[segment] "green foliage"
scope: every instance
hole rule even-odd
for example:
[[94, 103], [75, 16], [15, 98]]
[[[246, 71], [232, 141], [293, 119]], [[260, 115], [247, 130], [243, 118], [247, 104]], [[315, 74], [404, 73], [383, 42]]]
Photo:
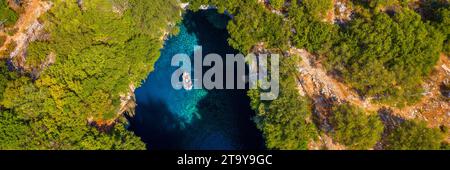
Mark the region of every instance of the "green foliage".
[[17, 75], [15, 72], [10, 72], [7, 67], [6, 64], [6, 62], [2, 60], [0, 60], [0, 102], [3, 98], [3, 93], [5, 90], [9, 81], [16, 79]]
[[[212, 5], [219, 8], [222, 12], [226, 10], [234, 16], [227, 26], [230, 34], [229, 44], [242, 52], [246, 53], [250, 51], [254, 45], [263, 42], [266, 48], [275, 51], [285, 50], [291, 44], [299, 48], [305, 48], [309, 51], [326, 55], [325, 64], [330, 70], [337, 71], [343, 76], [343, 80], [354, 88], [364, 97], [374, 97], [375, 100], [399, 107], [416, 102], [420, 99], [422, 91], [421, 83], [424, 76], [428, 76], [439, 56], [444, 42], [444, 51], [448, 51], [448, 40], [447, 5], [437, 5], [440, 10], [433, 10], [437, 18], [430, 20], [435, 29], [422, 20], [421, 16], [408, 7], [408, 0], [388, 0], [364, 1], [354, 0], [349, 3], [356, 5], [354, 18], [347, 24], [339, 26], [324, 22], [333, 5], [331, 0], [315, 0], [291, 1], [290, 6], [285, 6], [287, 16], [276, 15], [265, 9], [264, 5], [253, 0], [248, 1], [230, 0], [226, 1], [218, 0], [184, 0], [190, 3], [190, 9], [197, 10], [202, 5]], [[304, 121], [305, 116], [293, 116], [292, 122], [284, 120], [284, 115], [289, 115], [295, 111], [307, 113], [304, 109], [308, 107], [303, 98], [297, 100], [285, 101], [283, 96], [289, 96], [294, 99], [293, 93], [295, 85], [295, 80], [287, 76], [282, 81], [282, 94], [278, 100], [271, 102], [262, 102], [258, 100], [259, 91], [251, 90], [248, 95], [252, 97], [252, 106], [258, 113], [258, 122], [266, 137], [268, 148], [286, 149], [291, 148], [304, 148], [305, 140], [291, 142], [294, 137], [302, 136], [301, 139], [305, 139], [307, 128], [303, 128], [293, 131], [286, 127]], [[343, 142], [355, 149], [369, 148], [376, 142], [382, 129], [378, 119], [370, 116], [358, 116], [353, 119], [342, 116], [337, 121], [355, 121], [354, 126], [362, 126], [364, 122], [370, 123], [377, 128], [360, 132], [351, 133], [345, 128], [340, 129], [337, 137]], [[341, 110], [341, 115], [362, 115], [358, 109]], [[281, 1], [269, 1], [272, 7], [280, 10]], [[363, 139], [368, 133], [376, 135]], [[271, 113], [282, 113], [274, 117]], [[289, 144], [280, 142], [284, 140]], [[295, 101], [300, 103], [291, 104]]]
[[2, 46], [6, 40], [6, 37], [4, 36], [0, 36], [0, 46]]
[[[38, 82], [42, 88], [59, 90], [63, 95], [53, 99], [63, 101], [69, 99], [74, 101], [67, 102], [68, 106], [76, 102], [81, 104], [85, 113], [98, 118], [111, 119], [117, 111], [119, 95], [127, 92], [129, 82], [140, 82], [151, 69], [159, 54], [158, 50], [161, 46], [159, 39], [163, 32], [155, 32], [151, 35], [147, 32], [134, 28], [142, 23], [134, 23], [135, 16], [131, 9], [118, 13], [112, 11], [113, 4], [100, 0], [86, 2], [82, 5], [86, 11], [80, 11], [76, 3], [61, 1], [55, 2], [55, 6], [64, 6], [64, 8], [52, 8], [44, 19], [48, 21], [45, 26], [51, 34], [52, 39], [47, 42], [36, 42], [31, 44], [29, 51], [29, 63], [35, 65], [41, 63], [51, 52], [55, 53], [57, 62], [43, 72]], [[161, 17], [161, 20], [147, 21], [146, 25], [160, 22], [166, 23], [166, 18]], [[135, 1], [130, 1], [130, 6], [133, 6]], [[178, 14], [178, 10], [172, 12]]]
[[[318, 1], [314, 0], [303, 1], [299, 4], [292, 2], [288, 9], [288, 20], [284, 20], [284, 16], [278, 15], [266, 9], [263, 4], [259, 3], [255, 0], [245, 1], [246, 2], [233, 0], [228, 1], [212, 0], [190, 0], [190, 9], [198, 10], [201, 5], [212, 5], [218, 7], [220, 11], [227, 10], [233, 14], [234, 18], [228, 25], [228, 30], [230, 34], [229, 44], [244, 53], [249, 52], [252, 47], [260, 43], [264, 43], [265, 48], [277, 51], [285, 51], [288, 47], [288, 43], [291, 39], [295, 46], [307, 49], [314, 52], [323, 51], [331, 46], [333, 37], [337, 34], [337, 27], [331, 24], [325, 23], [322, 20], [326, 17], [326, 13], [332, 9], [332, 0], [322, 0]], [[279, 9], [283, 6], [285, 0], [279, 0], [275, 1], [269, 1], [274, 8]], [[290, 33], [292, 28], [297, 32], [294, 34]]]
[[285, 1], [286, 0], [270, 0], [270, 5], [274, 8], [279, 10], [283, 8]]
[[190, 4], [189, 8], [193, 10], [198, 10], [201, 5], [211, 5], [217, 7], [221, 13], [225, 11], [225, 10], [234, 15], [233, 20], [229, 22], [227, 27], [230, 37], [228, 41], [231, 46], [239, 50], [243, 53], [247, 53], [251, 51], [252, 47], [260, 43], [263, 43], [267, 49], [278, 50], [285, 50], [288, 48], [288, 44], [290, 33], [290, 28], [288, 23], [283, 20], [283, 16], [278, 15], [266, 9], [263, 4], [257, 2], [257, 0], [240, 1], [236, 0], [225, 1], [219, 0], [185, 0], [185, 2], [189, 2]]
[[281, 63], [280, 94], [276, 100], [272, 101], [260, 101], [259, 90], [250, 90], [248, 94], [251, 99], [251, 105], [253, 109], [257, 111], [256, 121], [258, 126], [262, 131], [266, 140], [267, 147], [271, 149], [294, 150], [307, 149], [308, 142], [317, 136], [317, 130], [314, 124], [310, 121], [311, 119], [310, 102], [305, 98], [300, 96], [296, 87], [296, 80], [292, 74], [295, 67], [296, 57], [282, 59]]
[[[181, 20], [180, 13], [175, 11], [180, 11], [178, 1], [172, 0], [167, 1], [157, 0], [130, 0], [131, 8], [131, 12], [135, 23], [137, 23], [138, 28], [140, 28], [142, 32], [150, 36], [156, 36], [161, 35], [164, 31], [171, 30], [173, 26], [177, 24]], [[158, 37], [151, 37], [154, 38], [160, 38]]]
[[[300, 4], [305, 7], [305, 10], [309, 15], [312, 19], [319, 20], [319, 21], [325, 19], [327, 16], [328, 10], [329, 12], [332, 8], [333, 6], [333, 1], [331, 0], [302, 0]], [[293, 3], [293, 6], [297, 4], [298, 3]]]
[[444, 47], [443, 51], [448, 55], [450, 55], [450, 39], [449, 41], [450, 35], [450, 5], [448, 1], [442, 0], [434, 0], [430, 1], [426, 1], [420, 5], [423, 11], [423, 18], [432, 22], [430, 23], [441, 32], [446, 38], [444, 43]]
[[27, 56], [26, 65], [27, 65], [34, 68], [39, 68], [41, 64], [42, 64], [47, 61], [47, 56], [49, 56], [51, 52], [50, 48], [47, 42], [33, 42], [35, 43], [31, 43], [28, 47], [28, 52]]
[[384, 9], [384, 8], [396, 5], [400, 5], [400, 1], [398, 0], [372, 0], [367, 2], [370, 7], [375, 9], [378, 10]]
[[[289, 13], [288, 14], [293, 28], [295, 29], [296, 33], [292, 35], [292, 41], [296, 47], [301, 48], [305, 48], [310, 51], [313, 52], [326, 51], [331, 47], [334, 37], [337, 36], [337, 26], [327, 23], [321, 21], [317, 19], [310, 14], [307, 7], [298, 5], [296, 4], [292, 4], [289, 9]], [[305, 1], [306, 3], [311, 1]]]
[[260, 4], [250, 1], [247, 5], [240, 8], [239, 12], [229, 24], [227, 28], [230, 34], [229, 44], [233, 47], [245, 53], [250, 52], [251, 48], [255, 45], [262, 42], [267, 49], [282, 50], [288, 49], [287, 43], [289, 39], [290, 32], [288, 23], [283, 20], [283, 17], [273, 13], [267, 10]]
[[440, 33], [427, 24], [421, 21], [420, 16], [413, 11], [406, 9], [397, 13], [391, 17], [385, 13], [379, 13], [369, 18], [360, 17], [353, 20], [348, 27], [343, 32], [340, 39], [336, 44], [331, 53], [327, 58], [328, 63], [335, 69], [341, 72], [346, 82], [359, 91], [362, 95], [369, 96], [375, 96], [378, 100], [399, 106], [417, 101], [420, 97], [421, 89], [420, 84], [423, 77], [428, 75], [435, 64], [439, 56], [444, 38]]
[[443, 142], [440, 149], [443, 150], [450, 150], [450, 144], [446, 142]]
[[347, 104], [336, 106], [333, 109], [333, 115], [330, 119], [330, 123], [333, 128], [332, 137], [337, 141], [349, 147], [349, 149], [369, 149], [373, 147], [381, 137], [384, 127], [384, 126], [380, 119], [377, 115], [368, 115], [361, 109], [351, 105]]
[[446, 39], [444, 43], [444, 47], [443, 51], [445, 52], [447, 56], [450, 56], [450, 8], [448, 5], [447, 8], [439, 10], [439, 20], [436, 24], [438, 29], [445, 35], [446, 35]]
[[235, 14], [237, 13], [239, 8], [247, 5], [248, 4], [252, 4], [256, 2], [256, 0], [248, 0], [244, 1], [238, 0], [180, 0], [183, 2], [189, 2], [189, 9], [195, 11], [199, 10], [199, 8], [203, 5], [211, 5], [217, 7], [219, 12], [223, 13], [223, 12], [227, 11], [233, 14]]
[[[166, 1], [156, 0], [115, 0], [111, 1], [97, 0], [84, 1], [81, 9], [78, 5], [76, 0], [54, 0], [52, 8], [41, 18], [50, 36], [49, 40], [32, 42], [28, 48], [26, 66], [33, 68], [39, 68], [44, 63], [49, 61], [49, 54], [55, 54], [55, 60], [39, 74], [36, 79], [32, 80], [26, 76], [6, 77], [0, 77], [1, 81], [0, 85], [2, 97], [1, 104], [5, 123], [4, 130], [8, 123], [18, 122], [17, 129], [24, 128], [29, 132], [23, 139], [27, 144], [16, 144], [19, 137], [13, 137], [2, 139], [1, 143], [12, 143], [1, 147], [3, 149], [145, 149], [144, 143], [139, 138], [125, 128], [126, 120], [120, 120], [108, 133], [100, 132], [95, 128], [88, 125], [88, 117], [97, 120], [109, 120], [117, 118], [120, 102], [120, 96], [127, 93], [131, 82], [137, 87], [152, 69], [159, 55], [159, 49], [163, 46], [161, 38], [165, 31], [171, 32], [170, 22], [173, 27], [180, 19], [180, 10], [175, 0]], [[3, 62], [2, 68], [5, 73], [6, 66]]]
[[[5, 26], [9, 26], [13, 24], [17, 21], [18, 17], [18, 15], [11, 9], [9, 7], [7, 3], [7, 0], [0, 0], [0, 25], [4, 24]], [[1, 42], [0, 44], [2, 44]]]
[[393, 130], [388, 136], [385, 143], [386, 143], [385, 149], [392, 150], [435, 150], [440, 149], [443, 139], [443, 135], [439, 128], [428, 128], [425, 122], [404, 121], [400, 126]]

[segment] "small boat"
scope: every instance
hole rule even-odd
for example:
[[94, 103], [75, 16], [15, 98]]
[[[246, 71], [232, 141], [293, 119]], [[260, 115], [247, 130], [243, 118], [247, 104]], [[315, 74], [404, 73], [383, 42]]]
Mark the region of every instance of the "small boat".
[[190, 73], [186, 72], [183, 72], [182, 76], [183, 82], [183, 86], [185, 90], [192, 90], [193, 86], [193, 85]]

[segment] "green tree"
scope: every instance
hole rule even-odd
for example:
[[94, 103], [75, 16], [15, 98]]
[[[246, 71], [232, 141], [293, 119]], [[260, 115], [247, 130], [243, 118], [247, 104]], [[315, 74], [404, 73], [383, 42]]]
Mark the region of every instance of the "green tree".
[[444, 43], [444, 47], [443, 51], [448, 55], [450, 55], [450, 39], [449, 41], [450, 35], [450, 5], [448, 1], [442, 0], [433, 0], [429, 1], [425, 1], [421, 3], [422, 17], [426, 20], [431, 21], [431, 24], [436, 28], [442, 33], [443, 33], [446, 38]]
[[[6, 149], [145, 149], [144, 143], [139, 138], [125, 128], [127, 121], [123, 118], [117, 118], [120, 104], [120, 95], [128, 94], [130, 82], [137, 87], [152, 69], [159, 55], [159, 50], [162, 46], [163, 42], [161, 38], [165, 32], [173, 32], [175, 25], [180, 19], [180, 10], [175, 0], [166, 1], [156, 0], [147, 1], [139, 0], [114, 0], [110, 1], [98, 0], [84, 1], [80, 10], [76, 0], [54, 0], [52, 8], [39, 20], [45, 24], [45, 31], [50, 35], [48, 39], [31, 42], [27, 52], [26, 68], [41, 70], [39, 76], [29, 77], [30, 73], [25, 70], [14, 77], [15, 71], [8, 71], [5, 63], [1, 66], [2, 74], [0, 80], [2, 121], [5, 126], [0, 126], [0, 133], [7, 133], [10, 124], [16, 122], [19, 130], [24, 127], [26, 132], [25, 144], [14, 140], [19, 138], [9, 134], [9, 138], [0, 138], [1, 143], [12, 143], [2, 147]], [[102, 122], [113, 120], [117, 122], [114, 126], [104, 127], [108, 130], [99, 131], [96, 127], [90, 126], [88, 120]], [[50, 54], [54, 55], [55, 60], [41, 69], [42, 64], [49, 61]], [[16, 134], [22, 136], [21, 131]]]
[[[302, 5], [292, 4], [289, 8], [288, 18], [291, 21], [292, 27], [296, 32], [292, 35], [292, 41], [296, 47], [301, 48], [305, 48], [309, 51], [314, 52], [323, 52], [329, 50], [332, 44], [334, 36], [337, 36], [337, 31], [338, 31], [336, 26], [322, 21], [316, 18], [307, 10], [308, 8]], [[308, 0], [304, 3], [309, 2]]]

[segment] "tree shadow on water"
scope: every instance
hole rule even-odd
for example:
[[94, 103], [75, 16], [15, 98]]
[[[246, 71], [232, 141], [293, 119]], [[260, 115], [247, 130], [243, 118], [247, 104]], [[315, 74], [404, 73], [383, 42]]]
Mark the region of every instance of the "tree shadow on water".
[[194, 123], [192, 129], [201, 130], [201, 132], [195, 132], [198, 133], [203, 133], [205, 137], [203, 142], [205, 149], [241, 150], [257, 150], [264, 149], [264, 143], [261, 132], [257, 129], [255, 124], [252, 119], [254, 115], [254, 111], [249, 106], [250, 102], [245, 90], [214, 90], [209, 91], [208, 95], [198, 103], [199, 112], [201, 116], [201, 119]]
[[183, 23], [186, 28], [188, 33], [193, 33], [197, 36], [198, 40], [198, 44], [203, 47], [203, 55], [206, 55], [210, 53], [214, 53], [222, 55], [229, 53], [236, 53], [237, 51], [228, 45], [228, 41], [229, 36], [228, 32], [225, 28], [221, 29], [217, 28], [212, 22], [212, 20], [216, 20], [219, 22], [224, 22], [228, 23], [230, 19], [229, 17], [223, 14], [218, 14], [217, 10], [212, 9], [208, 10], [204, 10], [196, 12], [189, 11], [185, 14], [184, 18]]

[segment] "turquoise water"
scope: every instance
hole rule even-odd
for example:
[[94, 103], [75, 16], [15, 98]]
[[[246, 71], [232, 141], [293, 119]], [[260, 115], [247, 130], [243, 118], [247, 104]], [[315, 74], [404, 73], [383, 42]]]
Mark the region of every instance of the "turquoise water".
[[221, 149], [225, 150], [248, 149], [263, 149], [263, 142], [260, 132], [256, 129], [255, 124], [251, 119], [254, 113], [249, 106], [249, 100], [246, 94], [246, 90], [215, 90], [195, 89], [190, 91], [173, 89], [170, 82], [171, 75], [177, 68], [170, 65], [173, 55], [181, 53], [188, 54], [193, 60], [194, 46], [199, 45], [203, 46], [203, 55], [213, 52], [224, 56], [229, 53], [238, 53], [227, 45], [228, 34], [224, 27], [229, 19], [225, 16], [217, 14], [213, 9], [194, 13], [188, 12], [185, 16], [178, 35], [170, 37], [166, 42], [159, 59], [155, 65], [155, 70], [148, 77], [144, 84], [135, 91], [137, 102], [136, 115], [131, 121], [131, 129], [146, 142], [149, 149], [183, 149], [188, 150]]

